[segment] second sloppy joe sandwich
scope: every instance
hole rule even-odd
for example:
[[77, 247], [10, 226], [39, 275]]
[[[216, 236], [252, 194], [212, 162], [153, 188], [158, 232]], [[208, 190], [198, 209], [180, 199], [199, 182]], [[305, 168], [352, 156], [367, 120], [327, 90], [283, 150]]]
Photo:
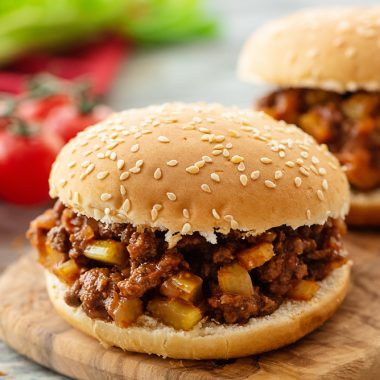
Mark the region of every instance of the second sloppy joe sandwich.
[[56, 205], [32, 222], [28, 235], [39, 252], [39, 260], [46, 269], [47, 290], [56, 310], [72, 325], [106, 343], [132, 351], [158, 354], [165, 357], [197, 359], [238, 357], [275, 349], [295, 341], [319, 326], [332, 315], [345, 296], [349, 280], [350, 266], [342, 246], [342, 236], [345, 231], [344, 217], [348, 209], [349, 195], [347, 180], [334, 156], [295, 126], [284, 127], [281, 123], [264, 114], [216, 105], [172, 103], [127, 111], [115, 115], [81, 133], [63, 148], [53, 167], [50, 179], [51, 196], [57, 199]]
[[245, 44], [239, 59], [239, 75], [243, 80], [251, 82], [264, 82], [278, 87], [258, 101], [257, 108], [266, 112], [274, 117], [297, 125], [310, 134], [320, 143], [325, 143], [347, 169], [347, 174], [351, 187], [351, 209], [347, 219], [349, 224], [360, 225], [380, 225], [380, 6], [371, 7], [337, 7], [304, 10], [266, 24], [252, 35]]

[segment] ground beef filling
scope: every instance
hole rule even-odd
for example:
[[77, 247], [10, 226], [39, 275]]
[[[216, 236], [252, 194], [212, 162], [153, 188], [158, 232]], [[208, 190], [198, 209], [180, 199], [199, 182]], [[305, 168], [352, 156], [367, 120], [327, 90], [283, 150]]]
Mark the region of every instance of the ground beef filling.
[[266, 112], [277, 119], [296, 124], [314, 137], [318, 142], [327, 144], [329, 148], [338, 158], [342, 164], [346, 165], [348, 178], [353, 187], [361, 191], [373, 190], [380, 187], [380, 92], [360, 92], [340, 94], [321, 90], [303, 89], [280, 89], [261, 99], [258, 103], [258, 108]]
[[[76, 307], [81, 305], [85, 313], [91, 318], [120, 322], [120, 305], [132, 304], [136, 314], [153, 310], [149, 305], [153, 299], [173, 302], [171, 296], [162, 290], [171, 279], [184, 273], [199, 280], [201, 285], [198, 297], [170, 305], [192, 307], [199, 311], [202, 318], [208, 317], [221, 323], [246, 323], [250, 318], [273, 313], [285, 299], [294, 296], [294, 289], [301, 284], [314, 284], [328, 275], [330, 271], [347, 261], [341, 255], [341, 237], [345, 230], [344, 221], [330, 219], [323, 225], [304, 226], [295, 230], [285, 226], [278, 227], [258, 236], [248, 237], [237, 231], [218, 236], [218, 244], [213, 245], [197, 234], [183, 237], [174, 248], [169, 249], [164, 239], [164, 232], [135, 228], [128, 224], [105, 224], [75, 213], [58, 202], [54, 208], [45, 212], [32, 223], [28, 235], [39, 251], [41, 263], [69, 285], [65, 298], [66, 303]], [[88, 247], [96, 245], [102, 249], [105, 243], [117, 246], [117, 264], [98, 260], [88, 256]], [[228, 283], [223, 285], [221, 275], [233, 276], [237, 270], [239, 274], [236, 291], [232, 288], [235, 278], [228, 277]], [[257, 264], [257, 257], [266, 256], [265, 260]], [[244, 289], [239, 288], [244, 280], [249, 286]], [[256, 249], [261, 250], [252, 257], [251, 252]]]

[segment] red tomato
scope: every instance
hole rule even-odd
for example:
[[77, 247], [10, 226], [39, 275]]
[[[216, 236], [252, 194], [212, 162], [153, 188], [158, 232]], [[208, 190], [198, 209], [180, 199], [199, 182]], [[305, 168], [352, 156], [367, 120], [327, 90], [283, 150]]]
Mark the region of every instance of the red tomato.
[[59, 136], [66, 142], [70, 140], [87, 127], [95, 124], [106, 118], [111, 112], [109, 108], [103, 105], [96, 105], [90, 113], [86, 114], [82, 114], [75, 108], [73, 106], [67, 105], [51, 111], [43, 124], [45, 129]]
[[18, 114], [22, 119], [30, 121], [42, 121], [48, 116], [50, 112], [59, 107], [61, 107], [69, 104], [73, 104], [73, 99], [69, 95], [63, 94], [55, 94], [42, 98], [30, 99], [22, 100], [19, 104], [17, 111]]
[[9, 128], [0, 131], [0, 198], [6, 201], [22, 205], [29, 205], [42, 203], [49, 199], [48, 190], [48, 179], [51, 167], [59, 151], [63, 145], [62, 140], [52, 134], [42, 133], [39, 132], [27, 134], [21, 134], [13, 131]]

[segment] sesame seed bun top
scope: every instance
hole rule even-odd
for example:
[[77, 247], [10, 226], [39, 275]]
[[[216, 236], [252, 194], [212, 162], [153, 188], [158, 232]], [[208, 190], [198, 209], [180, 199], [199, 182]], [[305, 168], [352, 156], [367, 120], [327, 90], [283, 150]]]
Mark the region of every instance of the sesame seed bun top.
[[375, 7], [363, 7], [308, 9], [269, 23], [255, 32], [248, 40], [242, 50], [238, 65], [238, 73], [241, 79], [250, 82], [265, 82], [281, 86], [317, 88], [339, 92], [354, 91], [362, 89], [369, 91], [380, 91], [380, 6]]
[[77, 212], [105, 222], [125, 222], [168, 230], [167, 239], [173, 242], [182, 234], [189, 234], [198, 231], [210, 241], [216, 243], [215, 231], [226, 233], [233, 229], [259, 234], [273, 227], [285, 224], [295, 228], [302, 225], [321, 224], [329, 217], [343, 217], [347, 212], [349, 200], [348, 182], [335, 157], [298, 128], [276, 121], [263, 113], [227, 108], [217, 104], [192, 104], [170, 103], [163, 105], [131, 110], [112, 115], [104, 121], [82, 132], [64, 147], [53, 166], [50, 179], [51, 197], [57, 197], [65, 204]]

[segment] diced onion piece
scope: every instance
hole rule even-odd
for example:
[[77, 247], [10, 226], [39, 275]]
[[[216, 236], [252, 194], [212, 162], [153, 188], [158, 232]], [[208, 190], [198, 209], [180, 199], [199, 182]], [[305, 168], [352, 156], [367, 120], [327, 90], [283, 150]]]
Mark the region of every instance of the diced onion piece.
[[64, 262], [66, 258], [66, 254], [62, 252], [58, 251], [50, 246], [49, 244], [46, 244], [45, 249], [44, 255], [40, 255], [40, 261], [43, 265], [49, 269], [52, 269], [59, 264]]
[[330, 140], [332, 133], [331, 126], [317, 111], [313, 110], [306, 113], [300, 116], [299, 121], [299, 126], [306, 132], [311, 135], [320, 143], [324, 143]]
[[103, 262], [108, 264], [121, 265], [125, 264], [127, 257], [123, 244], [119, 242], [112, 240], [95, 240], [88, 244], [85, 248], [83, 253], [86, 257], [94, 260]]
[[247, 296], [253, 296], [253, 287], [251, 279], [249, 274], [247, 270], [237, 263], [233, 263], [228, 265], [223, 266], [218, 272], [218, 282], [220, 287], [222, 291], [226, 293], [237, 294]]
[[237, 257], [241, 265], [249, 271], [264, 264], [264, 263], [268, 261], [274, 256], [273, 245], [267, 242], [264, 242], [259, 244], [243, 250], [239, 251]]
[[316, 293], [320, 287], [320, 286], [316, 281], [308, 280], [303, 280], [301, 279], [288, 291], [287, 296], [292, 299], [297, 300], [307, 301], [311, 299]]
[[74, 283], [77, 278], [78, 278], [80, 273], [80, 269], [77, 265], [75, 261], [73, 259], [69, 259], [69, 260], [63, 263], [57, 265], [53, 270], [54, 274], [62, 281], [70, 285]]
[[160, 320], [164, 323], [178, 330], [191, 330], [202, 318], [201, 310], [197, 307], [186, 301], [181, 299], [155, 298], [148, 303], [147, 309], [154, 317]]
[[119, 300], [117, 305], [113, 311], [113, 318], [116, 324], [120, 327], [127, 327], [137, 320], [139, 316], [143, 313], [143, 306], [142, 302], [139, 298], [131, 297], [127, 298], [122, 296]]
[[202, 290], [202, 284], [203, 280], [199, 277], [189, 272], [181, 272], [171, 277], [162, 284], [160, 289], [160, 293], [170, 298], [181, 298], [188, 301], [193, 303], [197, 301], [201, 298]]

